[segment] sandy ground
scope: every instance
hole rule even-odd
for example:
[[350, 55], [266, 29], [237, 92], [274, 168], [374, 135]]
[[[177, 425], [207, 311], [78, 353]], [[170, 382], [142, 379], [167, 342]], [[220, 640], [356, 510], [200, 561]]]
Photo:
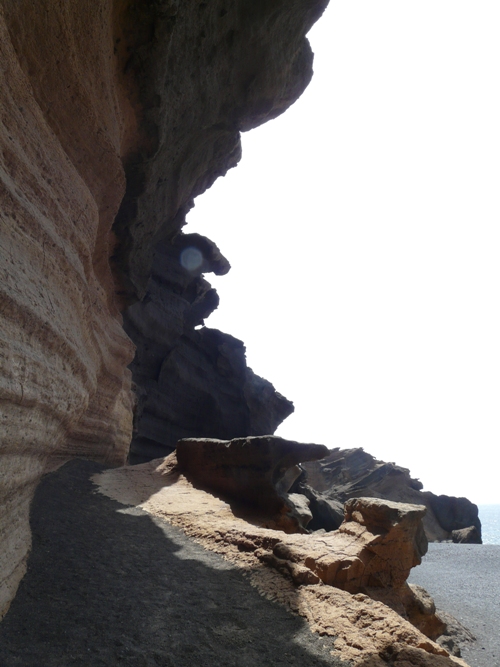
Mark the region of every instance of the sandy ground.
[[473, 667], [500, 667], [500, 545], [467, 545], [442, 543], [429, 545], [429, 551], [420, 566], [412, 570], [409, 580], [426, 588], [434, 599], [438, 608], [452, 614], [475, 635], [477, 641], [471, 644], [462, 646], [462, 657]]

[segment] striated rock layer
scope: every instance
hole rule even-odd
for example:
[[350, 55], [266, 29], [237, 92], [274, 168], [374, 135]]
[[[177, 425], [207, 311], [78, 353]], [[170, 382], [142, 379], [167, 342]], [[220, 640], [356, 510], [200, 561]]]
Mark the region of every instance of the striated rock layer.
[[297, 493], [303, 493], [308, 498], [313, 517], [309, 527], [313, 530], [323, 528], [327, 530], [333, 530], [339, 527], [343, 520], [343, 505], [346, 500], [360, 496], [368, 496], [400, 502], [412, 503], [424, 505], [427, 509], [423, 522], [427, 538], [431, 541], [453, 540], [457, 542], [464, 541], [481, 543], [481, 525], [478, 515], [478, 507], [465, 498], [456, 498], [422, 491], [423, 485], [418, 479], [411, 478], [409, 470], [392, 463], [383, 462], [376, 459], [361, 448], [343, 450], [335, 447], [322, 461], [307, 462], [302, 465], [304, 472], [291, 489]]
[[[29, 543], [28, 509], [35, 485], [43, 472], [69, 456], [83, 456], [113, 463], [124, 462], [131, 436], [134, 399], [128, 367], [135, 349], [122, 327], [120, 311], [139, 298], [143, 309], [134, 322], [152, 313], [147, 304], [155, 299], [149, 280], [154, 256], [168, 250], [195, 198], [240, 158], [239, 133], [280, 114], [302, 93], [311, 76], [312, 53], [304, 36], [323, 10], [327, 0], [249, 0], [200, 2], [104, 0], [55, 4], [52, 0], [1, 0], [0, 5], [0, 406], [0, 614], [4, 612], [23, 573]], [[291, 407], [266, 384], [246, 370], [246, 411], [256, 433], [281, 419]], [[191, 332], [213, 296], [187, 299], [193, 308], [183, 327], [183, 347], [175, 351], [178, 356], [191, 346], [196, 354], [205, 337], [215, 352], [212, 361], [223, 375], [232, 341], [218, 334]], [[261, 387], [275, 406], [260, 424], [255, 406]], [[164, 376], [177, 361], [168, 357]], [[146, 387], [138, 382], [140, 396]]]
[[0, 484], [0, 614], [4, 610], [24, 571], [24, 561], [30, 544], [28, 510], [34, 487], [50, 460], [78, 455], [115, 463], [124, 462], [131, 429], [130, 373], [126, 368], [133, 355], [133, 346], [123, 331], [113, 296], [113, 281], [108, 261], [111, 249], [110, 230], [125, 191], [125, 176], [120, 153], [127, 120], [120, 103], [113, 59], [111, 9], [108, 2], [60, 4], [42, 2], [5, 2], [0, 9], [0, 201], [0, 430], [1, 477]]

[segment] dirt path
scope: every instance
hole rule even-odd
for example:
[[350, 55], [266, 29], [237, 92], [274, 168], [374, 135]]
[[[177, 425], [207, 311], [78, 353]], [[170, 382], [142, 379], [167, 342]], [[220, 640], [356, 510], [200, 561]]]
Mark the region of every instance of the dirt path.
[[331, 655], [332, 641], [313, 634], [303, 620], [260, 596], [238, 569], [188, 539], [179, 530], [136, 509], [128, 509], [96, 492], [88, 477], [103, 467], [88, 462], [73, 461], [44, 478], [37, 492], [32, 511], [33, 546], [27, 574], [7, 615], [0, 625], [0, 666], [5, 667], [116, 667], [192, 667], [319, 666], [340, 667], [345, 664]]

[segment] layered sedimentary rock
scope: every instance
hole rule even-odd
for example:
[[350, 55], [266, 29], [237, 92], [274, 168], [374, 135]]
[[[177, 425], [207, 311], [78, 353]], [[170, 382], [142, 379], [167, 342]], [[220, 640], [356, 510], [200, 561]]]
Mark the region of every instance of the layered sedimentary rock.
[[[327, 0], [274, 0], [270, 2], [212, 0], [208, 2], [102, 0], [66, 3], [2, 0], [0, 7], [0, 217], [0, 299], [1, 501], [0, 614], [4, 611], [22, 575], [29, 543], [28, 510], [34, 488], [43, 471], [69, 456], [85, 456], [117, 464], [125, 460], [131, 436], [134, 398], [128, 367], [135, 349], [122, 327], [120, 311], [140, 298], [146, 312], [152, 261], [178, 235], [192, 201], [240, 158], [239, 133], [280, 114], [302, 93], [311, 76], [312, 53], [304, 36], [323, 10]], [[200, 336], [210, 338], [208, 349], [217, 348], [215, 365], [223, 367], [232, 343], [213, 334], [194, 334], [196, 351]], [[262, 381], [247, 374], [248, 407], [255, 403]], [[206, 295], [191, 313], [195, 322], [213, 297]], [[188, 334], [184, 343], [189, 348], [193, 339]]]
[[51, 459], [76, 455], [94, 457], [112, 463], [123, 462], [130, 436], [132, 406], [128, 366], [133, 356], [133, 346], [123, 331], [113, 297], [113, 282], [108, 260], [112, 245], [109, 232], [125, 191], [125, 176], [120, 154], [126, 122], [120, 103], [112, 51], [111, 9], [107, 2], [62, 4], [43, 2], [5, 2], [0, 10], [0, 201], [0, 405], [1, 415], [0, 550], [0, 616], [24, 571], [24, 561], [30, 543], [28, 513], [34, 486]]
[[377, 460], [361, 448], [344, 450], [337, 448], [330, 451], [329, 455], [320, 461], [306, 463], [302, 466], [304, 473], [295, 481], [292, 491], [304, 494], [309, 500], [313, 518], [309, 526], [312, 529], [336, 530], [343, 521], [343, 503], [350, 498], [361, 496], [368, 496], [402, 502], [424, 505], [428, 509], [423, 520], [427, 537], [430, 541], [455, 540], [481, 543], [481, 526], [478, 514], [478, 507], [465, 498], [456, 498], [422, 491], [423, 485], [418, 479], [412, 479], [409, 470], [394, 464]]
[[354, 667], [381, 667], [388, 665], [447, 667], [465, 663], [449, 655], [448, 651], [431, 640], [444, 629], [428, 596], [407, 586], [405, 580], [411, 567], [419, 563], [427, 544], [420, 520], [426, 508], [374, 499], [354, 499], [347, 504], [345, 521], [339, 531], [329, 533], [289, 534], [269, 527], [270, 518], [263, 509], [256, 515], [253, 504], [233, 506], [231, 498], [217, 497], [193, 485], [181, 471], [175, 453], [165, 459], [103, 472], [94, 478], [102, 492], [125, 505], [136, 506], [179, 527], [206, 547], [223, 555], [246, 570], [252, 582], [265, 595], [279, 602], [308, 621], [313, 631], [333, 638], [336, 651]]

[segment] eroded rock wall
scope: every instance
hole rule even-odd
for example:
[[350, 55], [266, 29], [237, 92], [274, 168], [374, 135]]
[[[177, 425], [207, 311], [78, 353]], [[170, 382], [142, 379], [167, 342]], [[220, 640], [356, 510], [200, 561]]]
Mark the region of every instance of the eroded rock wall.
[[[125, 312], [126, 329], [139, 350], [132, 368], [138, 399], [130, 461], [138, 462], [165, 455], [174, 449], [178, 438], [207, 436], [226, 439], [271, 433], [294, 408], [267, 382], [246, 367], [243, 344], [230, 336], [209, 330], [193, 331], [217, 305], [216, 294], [201, 282], [195, 269], [190, 277], [179, 261], [179, 252], [186, 242], [180, 231], [194, 199], [241, 158], [240, 133], [278, 116], [303, 92], [312, 74], [312, 53], [304, 35], [326, 6], [326, 0], [274, 0], [270, 2], [212, 0], [208, 2], [163, 2], [146, 11], [139, 3], [125, 7], [121, 14], [122, 40], [115, 45], [119, 54], [126, 50], [124, 45], [133, 44], [125, 76], [138, 81], [145, 142], [126, 159], [127, 190], [114, 227], [120, 241], [113, 260], [124, 278], [124, 299], [140, 299]], [[198, 241], [193, 243], [205, 256], [201, 272], [220, 271], [211, 258], [212, 250]], [[153, 28], [155, 39], [149, 41], [146, 36]]]
[[50, 459], [79, 455], [119, 464], [125, 459], [131, 428], [130, 372], [126, 368], [133, 355], [133, 346], [124, 332], [112, 296], [112, 279], [107, 259], [110, 251], [109, 232], [125, 190], [125, 177], [119, 151], [125, 122], [119, 105], [112, 59], [112, 35], [109, 2], [60, 4], [42, 2], [6, 2], [0, 9], [0, 109], [1, 116], [0, 219], [0, 407], [1, 413], [0, 612], [6, 605], [24, 571], [24, 560], [30, 544], [28, 514], [33, 489]]
[[200, 326], [219, 303], [218, 294], [202, 276], [206, 273], [226, 274], [230, 265], [211, 241], [196, 234], [180, 234], [171, 242], [161, 244], [156, 250], [152, 272], [145, 297], [126, 310], [124, 328], [138, 347], [131, 368], [136, 389], [137, 404], [129, 459], [133, 464], [168, 455], [174, 450], [179, 439], [191, 437], [212, 437], [223, 439], [273, 433], [281, 421], [293, 411], [293, 404], [276, 392], [272, 384], [256, 375], [246, 364], [245, 347], [241, 341], [220, 331]]
[[[33, 490], [43, 471], [72, 456], [84, 456], [117, 464], [125, 460], [131, 436], [134, 399], [128, 367], [135, 349], [122, 327], [120, 311], [135, 300], [148, 298], [147, 291], [155, 252], [173, 241], [193, 200], [240, 158], [239, 133], [280, 114], [300, 95], [311, 77], [312, 54], [304, 35], [323, 10], [327, 0], [152, 1], [98, 0], [66, 3], [49, 0], [1, 0], [0, 5], [0, 201], [0, 271], [0, 407], [1, 411], [0, 614], [4, 611], [22, 575], [29, 544], [28, 509]], [[250, 403], [260, 400], [254, 391]]]
[[120, 245], [115, 258], [127, 277], [127, 287], [132, 294], [144, 297], [157, 244], [171, 239], [181, 227], [195, 197], [205, 191], [216, 179], [239, 161], [241, 155], [240, 132], [253, 128], [277, 116], [289, 107], [305, 89], [312, 75], [312, 51], [304, 36], [325, 8], [328, 0], [209, 0], [181, 2], [177, 0], [125, 4], [122, 0], [123, 8], [120, 15], [120, 32], [115, 45], [118, 57], [126, 62], [124, 77], [137, 83], [144, 141], [126, 160], [127, 191], [114, 227], [120, 238]]

